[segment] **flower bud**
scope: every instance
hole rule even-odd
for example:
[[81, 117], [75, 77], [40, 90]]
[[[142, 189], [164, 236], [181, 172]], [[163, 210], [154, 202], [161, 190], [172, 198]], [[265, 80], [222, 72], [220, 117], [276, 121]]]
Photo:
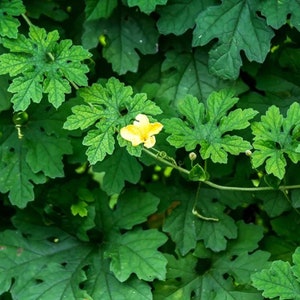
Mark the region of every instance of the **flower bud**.
[[250, 157], [252, 155], [252, 151], [250, 150], [246, 150], [245, 153], [246, 156]]
[[193, 161], [197, 158], [197, 154], [194, 152], [190, 152], [189, 154], [189, 158], [192, 162]]

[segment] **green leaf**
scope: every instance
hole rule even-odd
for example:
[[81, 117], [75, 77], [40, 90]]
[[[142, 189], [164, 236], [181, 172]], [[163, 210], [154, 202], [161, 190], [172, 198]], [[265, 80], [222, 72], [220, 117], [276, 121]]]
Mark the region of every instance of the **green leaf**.
[[124, 195], [123, 193], [118, 200], [117, 204], [117, 208], [114, 215], [115, 225], [123, 229], [132, 229], [132, 227], [138, 224], [142, 223], [146, 221], [148, 216], [152, 214], [157, 210], [157, 206], [159, 202], [159, 198], [158, 198], [153, 195], [149, 193], [142, 193], [135, 189], [131, 189], [126, 191]]
[[189, 179], [192, 181], [204, 181], [208, 180], [209, 176], [209, 175], [199, 164], [195, 164], [197, 165], [193, 166], [189, 173]]
[[157, 44], [158, 34], [153, 20], [149, 17], [127, 9], [123, 6], [122, 9], [115, 11], [109, 19], [104, 19], [97, 21], [90, 21], [85, 23], [85, 33], [83, 37], [83, 46], [89, 49], [96, 47], [99, 42], [98, 37], [102, 35], [106, 37], [107, 42], [102, 51], [104, 58], [111, 64], [114, 71], [121, 75], [126, 73], [129, 71], [136, 72], [138, 68], [140, 58], [139, 53], [144, 54], [153, 54], [157, 52]]
[[263, 270], [252, 275], [251, 278], [253, 282], [253, 286], [259, 290], [263, 290], [262, 296], [266, 297], [271, 298], [279, 297], [279, 299], [300, 299], [299, 269], [299, 265], [300, 249], [297, 248], [293, 256], [293, 261], [294, 265], [292, 267], [289, 262], [280, 261], [276, 261], [272, 262], [271, 267], [268, 269]]
[[[168, 260], [167, 271], [167, 281], [163, 283], [161, 282], [155, 282], [154, 299], [158, 300], [189, 299], [191, 294], [196, 292], [198, 297], [199, 288], [201, 285], [201, 278], [195, 270], [197, 265], [197, 260], [194, 255], [189, 254], [184, 257], [179, 256], [178, 260], [173, 256], [169, 254], [164, 254]], [[208, 297], [203, 299], [209, 299]]]
[[[86, 128], [95, 124], [96, 129], [89, 130], [83, 141], [84, 145], [88, 146], [87, 153], [89, 161], [92, 165], [103, 160], [107, 154], [112, 154], [114, 150], [116, 132], [128, 125], [133, 121], [138, 114], [143, 113], [149, 115], [155, 115], [161, 113], [160, 108], [153, 102], [147, 99], [146, 94], [139, 93], [134, 95], [131, 87], [126, 86], [117, 79], [112, 77], [107, 82], [105, 86], [95, 83], [91, 87], [80, 89], [79, 94], [87, 104], [72, 107], [73, 114], [69, 116], [63, 127], [70, 130], [81, 128]], [[121, 147], [126, 146], [129, 153], [137, 156], [141, 156], [141, 146], [135, 148], [129, 143], [125, 141], [117, 135], [117, 139]], [[106, 189], [112, 191], [120, 190], [122, 184], [121, 179], [123, 176], [121, 171], [120, 178], [114, 185], [109, 186], [106, 182]], [[136, 180], [136, 175], [132, 175], [130, 180]], [[129, 170], [122, 173], [127, 175], [132, 172]], [[125, 162], [123, 167], [126, 168]], [[111, 170], [110, 174], [115, 171]]]
[[38, 184], [46, 182], [46, 177], [42, 174], [35, 174], [27, 163], [26, 160], [26, 149], [22, 145], [18, 145], [19, 141], [9, 141], [2, 145], [2, 152], [0, 166], [0, 191], [3, 193], [9, 192], [9, 198], [11, 203], [21, 208], [25, 207], [29, 201], [34, 201], [34, 184]]
[[[39, 74], [35, 73], [31, 73], [26, 76], [20, 77], [15, 78], [8, 88], [9, 93], [10, 92], [15, 94], [11, 99], [11, 101], [14, 105], [13, 106], [15, 111], [19, 111], [26, 110], [30, 104], [31, 99], [34, 103], [40, 103], [42, 96], [42, 78]], [[1, 61], [1, 56], [0, 59]]]
[[148, 284], [143, 281], [131, 276], [129, 279], [124, 282], [120, 282], [114, 275], [110, 270], [109, 264], [108, 260], [103, 258], [103, 253], [99, 251], [99, 253], [95, 253], [93, 257], [92, 262], [87, 272], [87, 280], [85, 286], [89, 293], [93, 299], [110, 300], [112, 299], [125, 300], [129, 299], [134, 300], [152, 300], [152, 295], [151, 288]]
[[43, 172], [47, 176], [51, 178], [59, 177], [63, 177], [64, 173], [63, 168], [64, 166], [62, 160], [63, 155], [72, 153], [72, 148], [69, 140], [63, 138], [59, 138], [52, 136], [48, 136], [40, 132], [42, 131], [30, 131], [30, 137], [28, 133], [27, 135], [28, 139], [26, 145], [28, 147], [28, 151], [26, 156], [26, 160], [29, 165], [34, 173]]
[[260, 3], [261, 9], [261, 13], [265, 16], [267, 20], [267, 24], [271, 26], [276, 29], [279, 29], [282, 25], [286, 24], [288, 19], [291, 25], [296, 27], [299, 32], [300, 30], [300, 26], [299, 21], [300, 15], [299, 11], [300, 7], [300, 3], [296, 1], [290, 1], [286, 0], [280, 1], [273, 0], [271, 1], [264, 1]]
[[87, 21], [95, 20], [103, 18], [108, 18], [116, 7], [117, 5], [117, 0], [106, 0], [102, 1], [96, 0], [86, 0], [85, 12]]
[[194, 208], [194, 200], [193, 196], [187, 193], [187, 195], [176, 195], [176, 198], [181, 200], [181, 204], [167, 217], [163, 227], [163, 231], [170, 234], [171, 238], [175, 243], [181, 255], [186, 255], [191, 250], [195, 248], [198, 240], [203, 240], [206, 247], [211, 249], [214, 251], [220, 251], [226, 249], [227, 239], [224, 237], [231, 238], [236, 238], [237, 231], [234, 223], [232, 219], [223, 213], [224, 206], [217, 202], [213, 204], [212, 199], [217, 196], [216, 192], [212, 192], [204, 189], [200, 191], [201, 202], [196, 210], [203, 216], [208, 217], [219, 218], [219, 222], [208, 221], [202, 220], [193, 214], [192, 212]]
[[119, 194], [124, 187], [126, 181], [135, 184], [139, 181], [141, 175], [142, 167], [135, 158], [128, 154], [126, 150], [122, 148], [117, 148], [113, 155], [107, 158], [107, 159], [93, 167], [93, 170], [99, 172], [105, 172], [102, 188], [108, 195]]
[[113, 137], [113, 129], [108, 127], [103, 129], [103, 133], [102, 130], [90, 130], [86, 136], [83, 141], [83, 145], [88, 146], [86, 153], [89, 161], [92, 165], [99, 161], [103, 160], [107, 154], [112, 154], [114, 150], [114, 147], [115, 141]]
[[162, 5], [166, 4], [168, 0], [127, 0], [127, 3], [129, 7], [131, 7], [138, 6], [143, 13], [149, 14], [154, 11], [156, 6], [158, 5]]
[[66, 20], [69, 16], [69, 15], [65, 10], [65, 9], [58, 4], [58, 3], [50, 1], [44, 2], [45, 1], [42, 2], [38, 0], [29, 0], [31, 1], [26, 1], [26, 14], [31, 20], [31, 18], [38, 19], [43, 18], [43, 15], [48, 17], [53, 20], [58, 21], [62, 21]]
[[124, 234], [114, 238], [113, 243], [110, 248], [106, 253], [107, 257], [111, 258], [110, 270], [114, 273], [117, 279], [122, 282], [126, 281], [132, 273], [135, 273], [140, 280], [153, 281], [154, 279], [165, 280], [166, 267], [167, 261], [163, 255], [159, 252], [156, 249], [165, 243], [167, 239], [165, 235], [153, 229], [148, 230], [135, 230]]
[[1, 99], [0, 104], [0, 112], [8, 109], [11, 105], [10, 98], [11, 98], [11, 94], [7, 91], [9, 83], [8, 81], [9, 77], [7, 76], [0, 76], [0, 95]]
[[177, 258], [171, 255], [166, 255], [168, 260], [166, 282], [156, 282], [154, 293], [155, 299], [162, 300], [188, 299], [192, 293], [196, 299], [222, 300], [220, 299], [245, 299], [249, 300], [256, 299], [262, 299], [261, 294], [253, 289], [249, 288], [251, 274], [257, 270], [268, 265], [267, 261], [269, 253], [258, 251], [254, 251], [258, 246], [259, 241], [263, 235], [263, 228], [255, 225], [246, 224], [242, 222], [238, 222], [238, 239], [228, 241], [228, 250], [217, 253], [212, 253], [206, 249], [202, 243], [198, 243], [198, 247], [194, 253], [185, 255], [184, 257], [176, 254]]
[[207, 7], [214, 4], [214, 1], [210, 0], [173, 0], [169, 0], [167, 5], [158, 8], [157, 11], [159, 13], [160, 17], [157, 23], [158, 28], [160, 33], [165, 35], [170, 34], [180, 35], [182, 34], [195, 25], [195, 20], [198, 14], [204, 10]]
[[193, 42], [193, 46], [202, 46], [217, 38], [219, 41], [210, 52], [210, 70], [216, 75], [228, 79], [236, 79], [239, 74], [239, 70], [242, 65], [242, 60], [240, 55], [240, 51], [244, 51], [247, 58], [251, 61], [255, 61], [262, 63], [265, 59], [270, 49], [270, 41], [274, 34], [271, 29], [267, 26], [262, 18], [258, 17], [256, 13], [257, 7], [256, 1], [234, 0], [227, 0], [218, 6], [209, 6], [206, 10], [199, 14], [196, 20], [196, 27], [194, 31]]
[[73, 115], [70, 115], [64, 125], [64, 128], [70, 130], [74, 130], [79, 128], [82, 130], [87, 128], [94, 124], [102, 115], [102, 111], [98, 108], [94, 106], [81, 105], [77, 105], [72, 107], [72, 109]]
[[17, 38], [18, 30], [19, 25], [20, 27], [20, 23], [16, 17], [14, 16], [19, 16], [20, 14], [25, 13], [25, 8], [21, 0], [3, 0], [1, 1], [0, 12], [0, 34], [1, 36], [5, 36], [11, 38]]
[[168, 120], [164, 120], [165, 128], [166, 132], [172, 134], [166, 139], [169, 143], [177, 148], [185, 147], [187, 151], [194, 150], [198, 144], [201, 146], [200, 153], [203, 159], [211, 158], [213, 162], [226, 163], [227, 159], [228, 153], [236, 155], [251, 148], [250, 142], [243, 140], [240, 136], [226, 134], [226, 132], [247, 128], [250, 124], [249, 121], [258, 113], [252, 109], [237, 109], [232, 111], [227, 115], [228, 110], [236, 104], [238, 100], [231, 91], [223, 90], [219, 92], [213, 92], [207, 100], [207, 106], [206, 111], [203, 103], [199, 103], [195, 97], [188, 95], [178, 104], [178, 109], [182, 116], [186, 118], [186, 122], [177, 118], [173, 118]]
[[212, 92], [228, 85], [228, 82], [223, 81], [211, 75], [208, 69], [208, 57], [207, 52], [197, 48], [192, 52], [169, 51], [165, 53], [166, 58], [163, 63], [161, 69], [161, 81], [156, 97], [164, 99], [167, 99], [168, 103], [176, 104], [189, 93], [197, 98], [203, 102]]
[[75, 204], [72, 204], [71, 209], [72, 214], [75, 216], [78, 214], [80, 217], [84, 217], [88, 215], [88, 211], [87, 208], [88, 204], [86, 202], [82, 201], [79, 202]]
[[38, 103], [41, 101], [43, 93], [48, 94], [48, 100], [57, 109], [65, 99], [65, 94], [71, 93], [71, 83], [83, 86], [87, 85], [87, 78], [85, 74], [88, 70], [87, 66], [81, 63], [83, 60], [88, 58], [92, 55], [80, 46], [73, 46], [71, 40], [63, 40], [58, 43], [59, 35], [56, 30], [48, 33], [43, 29], [34, 26], [30, 26], [29, 33], [29, 39], [20, 34], [17, 39], [13, 40], [4, 39], [3, 45], [10, 50], [10, 53], [5, 53], [0, 56], [0, 74], [9, 74], [15, 77], [8, 90], [14, 94], [11, 101], [14, 105], [14, 110], [26, 110], [32, 101]]
[[265, 162], [266, 164], [265, 168], [268, 174], [272, 174], [280, 179], [284, 178], [286, 163], [287, 165], [286, 156], [287, 156], [291, 159], [293, 163], [297, 163], [300, 159], [300, 154], [297, 150], [298, 144], [298, 134], [300, 123], [300, 107], [299, 103], [294, 103], [288, 108], [286, 119], [280, 113], [279, 108], [273, 105], [267, 111], [265, 115], [261, 117], [261, 121], [252, 124], [252, 131], [254, 135], [254, 141], [253, 146], [255, 150], [252, 155], [252, 159], [253, 167], [256, 168], [260, 166]]
[[58, 111], [44, 103], [31, 106], [25, 114], [25, 118], [21, 124], [13, 125], [13, 116], [6, 112], [3, 112], [0, 119], [0, 131], [4, 133], [0, 138], [0, 153], [4, 153], [0, 157], [0, 171], [1, 175], [0, 186], [0, 190], [4, 193], [9, 192], [9, 197], [11, 202], [19, 207], [25, 207], [28, 202], [34, 200], [34, 184], [44, 183], [47, 177], [55, 178], [64, 176], [64, 172], [63, 155], [72, 153], [72, 148], [70, 142], [67, 138], [67, 132], [62, 129], [63, 122], [69, 110], [67, 106]]
[[[42, 297], [46, 300], [49, 299], [92, 299], [85, 291], [81, 289], [80, 284], [87, 279], [83, 270], [82, 259], [90, 253], [91, 249], [89, 246], [80, 243], [70, 236], [55, 228], [39, 227], [29, 227], [27, 232], [22, 234], [21, 232], [8, 230], [0, 233], [0, 240], [1, 247], [0, 256], [0, 263], [1, 267], [0, 278], [0, 293], [10, 290], [14, 299], [33, 299], [32, 297]], [[42, 235], [40, 229], [44, 229]], [[24, 282], [26, 282], [26, 288], [24, 288]]]

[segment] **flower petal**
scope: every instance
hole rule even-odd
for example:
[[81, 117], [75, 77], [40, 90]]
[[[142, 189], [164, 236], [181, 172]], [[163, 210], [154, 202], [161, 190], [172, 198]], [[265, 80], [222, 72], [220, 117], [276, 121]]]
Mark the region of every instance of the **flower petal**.
[[156, 141], [155, 137], [154, 136], [150, 136], [144, 143], [144, 146], [147, 148], [151, 148], [155, 145]]
[[126, 140], [131, 142], [133, 146], [136, 146], [144, 142], [144, 140], [142, 140], [142, 137], [140, 132], [138, 128], [137, 129], [135, 125], [128, 125], [128, 126], [121, 128], [120, 133], [121, 137], [125, 139]]
[[161, 123], [157, 122], [153, 123], [152, 123], [148, 125], [147, 131], [148, 135], [152, 136], [153, 135], [157, 134], [162, 130], [163, 126]]
[[135, 119], [133, 123], [133, 125], [129, 125], [120, 129], [120, 136], [126, 140], [131, 142], [133, 146], [136, 146], [142, 143], [143, 143], [146, 148], [150, 148], [154, 146], [156, 142], [154, 135], [159, 133], [162, 130], [163, 126], [161, 123], [157, 122], [153, 123], [149, 123], [149, 120], [147, 116], [143, 114], [138, 114]]
[[135, 120], [133, 124], [135, 125], [138, 126], [148, 125], [149, 124], [149, 120], [147, 116], [143, 114], [138, 114], [135, 118], [136, 122]]

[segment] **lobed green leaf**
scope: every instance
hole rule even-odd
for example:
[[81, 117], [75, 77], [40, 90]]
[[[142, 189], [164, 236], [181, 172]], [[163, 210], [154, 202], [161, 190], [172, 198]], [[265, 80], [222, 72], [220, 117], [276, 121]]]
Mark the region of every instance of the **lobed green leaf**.
[[165, 235], [154, 229], [148, 230], [136, 230], [120, 235], [114, 239], [114, 243], [106, 253], [107, 257], [111, 258], [110, 270], [114, 273], [117, 279], [122, 282], [126, 281], [132, 273], [135, 273], [140, 280], [152, 281], [155, 279], [164, 280], [165, 278], [167, 259], [159, 252], [156, 249], [165, 243], [167, 239]]
[[18, 30], [19, 25], [20, 27], [20, 23], [19, 20], [14, 16], [19, 16], [20, 14], [25, 13], [25, 8], [21, 0], [3, 0], [1, 1], [0, 12], [0, 35], [6, 37], [4, 36], [11, 38], [17, 38]]
[[247, 128], [250, 124], [249, 121], [258, 113], [252, 109], [237, 109], [232, 111], [227, 115], [228, 111], [237, 103], [238, 98], [234, 97], [233, 91], [223, 90], [219, 92], [213, 92], [207, 100], [207, 107], [205, 108], [203, 104], [198, 102], [197, 98], [187, 95], [178, 105], [178, 111], [182, 114], [186, 121], [177, 118], [173, 118], [168, 120], [164, 120], [165, 128], [166, 132], [171, 134], [167, 139], [170, 144], [178, 148], [183, 147], [188, 151], [194, 150], [198, 144], [201, 146], [200, 150], [201, 158], [206, 159], [211, 158], [213, 162], [226, 163], [228, 159], [228, 153], [236, 155], [251, 148], [251, 144], [247, 141], [243, 140], [243, 138], [235, 135], [230, 135], [226, 132]]
[[285, 156], [287, 155], [295, 164], [300, 160], [300, 156], [297, 151], [298, 143], [297, 139], [298, 137], [298, 130], [300, 122], [300, 107], [299, 103], [294, 103], [288, 108], [286, 119], [280, 113], [279, 108], [273, 105], [267, 110], [266, 114], [262, 116], [260, 122], [255, 122], [251, 125], [254, 136], [254, 141], [253, 146], [255, 150], [252, 156], [253, 167], [260, 167], [265, 161], [266, 165], [266, 170], [268, 174], [272, 174], [281, 179], [284, 177], [286, 164], [287, 164]]
[[251, 276], [253, 282], [253, 286], [260, 290], [264, 290], [262, 294], [265, 297], [272, 298], [279, 297], [279, 299], [300, 299], [300, 295], [299, 272], [299, 248], [297, 248], [293, 256], [293, 261], [295, 265], [291, 266], [289, 262], [279, 261], [274, 261], [269, 268], [256, 273]]
[[29, 39], [20, 34], [17, 39], [13, 40], [5, 39], [3, 45], [10, 49], [11, 53], [0, 55], [0, 74], [8, 73], [12, 76], [17, 76], [13, 81], [8, 90], [14, 94], [12, 100], [15, 110], [26, 110], [32, 101], [38, 103], [40, 103], [43, 93], [48, 93], [48, 100], [57, 109], [65, 100], [65, 94], [71, 93], [71, 84], [77, 84], [82, 86], [87, 85], [87, 78], [85, 74], [88, 70], [87, 66], [81, 64], [83, 60], [88, 58], [92, 55], [80, 46], [73, 46], [71, 40], [64, 40], [58, 43], [59, 35], [57, 30], [47, 33], [45, 30], [32, 25], [29, 29]]
[[210, 70], [216, 75], [228, 79], [236, 79], [239, 74], [239, 70], [242, 65], [242, 61], [240, 53], [243, 50], [250, 61], [263, 62], [270, 49], [270, 41], [274, 34], [270, 28], [266, 25], [264, 20], [256, 15], [256, 1], [232, 0], [228, 0], [217, 6], [211, 6], [199, 14], [196, 20], [196, 27], [193, 33], [193, 46], [202, 46], [217, 38], [219, 41], [210, 52]]

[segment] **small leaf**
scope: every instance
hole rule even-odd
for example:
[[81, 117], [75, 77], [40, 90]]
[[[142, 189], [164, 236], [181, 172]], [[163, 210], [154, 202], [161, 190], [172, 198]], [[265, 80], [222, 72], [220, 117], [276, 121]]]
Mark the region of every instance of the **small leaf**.
[[204, 181], [208, 180], [209, 176], [209, 174], [198, 164], [197, 164], [190, 170], [189, 175], [189, 179], [192, 181]]
[[78, 214], [81, 217], [86, 217], [88, 215], [88, 211], [87, 208], [88, 204], [86, 202], [82, 201], [79, 202], [75, 204], [72, 204], [71, 209], [72, 214], [75, 216]]
[[87, 278], [85, 284], [87, 290], [93, 299], [110, 300], [115, 299], [119, 299], [126, 300], [124, 299], [137, 300], [153, 300], [151, 288], [145, 281], [140, 280], [136, 277], [132, 276], [124, 282], [120, 282], [114, 275], [110, 270], [109, 261], [103, 257], [103, 251], [99, 251], [93, 256], [92, 263], [87, 271]]
[[0, 12], [0, 35], [2, 36], [6, 36], [10, 38], [17, 38], [18, 28], [20, 26], [20, 22], [13, 16], [18, 16], [23, 13], [25, 13], [25, 8], [21, 0], [3, 0], [1, 1]]
[[[283, 0], [281, 1], [264, 1], [260, 3], [261, 7], [261, 13], [266, 17], [268, 25], [272, 26], [273, 28], [278, 29], [283, 25], [287, 23], [287, 18], [291, 25], [296, 27], [300, 32], [300, 26], [298, 21], [300, 17], [299, 11], [300, 9], [300, 4], [296, 1]], [[290, 15], [289, 19], [288, 15]]]

